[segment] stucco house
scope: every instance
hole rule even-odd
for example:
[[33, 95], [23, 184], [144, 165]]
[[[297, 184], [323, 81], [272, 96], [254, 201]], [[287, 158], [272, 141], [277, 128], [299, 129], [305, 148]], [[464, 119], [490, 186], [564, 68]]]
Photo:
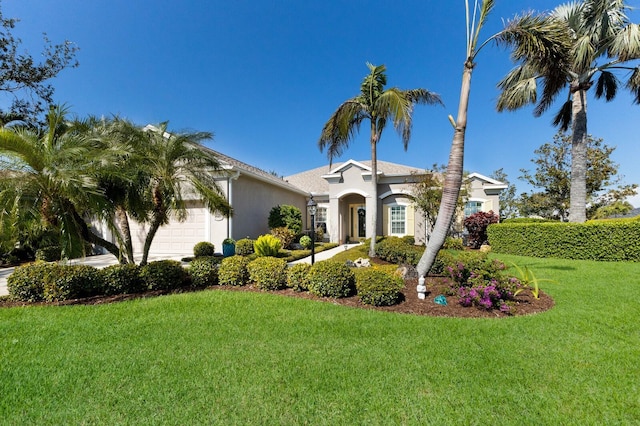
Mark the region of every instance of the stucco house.
[[[277, 205], [292, 205], [298, 207], [303, 214], [306, 229], [310, 228], [311, 222], [306, 206], [311, 195], [318, 204], [316, 224], [325, 230], [325, 241], [343, 243], [346, 239], [355, 240], [370, 236], [371, 211], [378, 208], [378, 224], [377, 235], [413, 235], [418, 243], [424, 242], [425, 228], [423, 219], [413, 206], [411, 198], [411, 185], [426, 171], [402, 165], [378, 160], [378, 197], [375, 201], [371, 196], [371, 169], [369, 161], [348, 161], [318, 168], [282, 178], [213, 150], [224, 170], [217, 174], [217, 181], [234, 210], [234, 215], [229, 218], [210, 213], [195, 195], [186, 195], [188, 215], [185, 222], [173, 221], [158, 230], [151, 248], [151, 255], [171, 255], [191, 253], [194, 245], [202, 240], [212, 242], [220, 251], [223, 239], [230, 237], [236, 240], [247, 237], [254, 238], [269, 232], [267, 220], [270, 210]], [[499, 211], [498, 195], [507, 185], [477, 173], [472, 173], [469, 177], [471, 190], [465, 212], [469, 214], [478, 211]], [[135, 252], [141, 253], [146, 233], [145, 225], [132, 222], [131, 227]]]

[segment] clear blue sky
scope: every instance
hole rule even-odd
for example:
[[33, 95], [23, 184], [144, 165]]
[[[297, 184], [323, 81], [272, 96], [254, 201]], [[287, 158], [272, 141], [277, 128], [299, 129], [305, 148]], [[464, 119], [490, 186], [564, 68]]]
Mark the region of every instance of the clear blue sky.
[[[142, 125], [168, 120], [173, 131], [192, 130], [213, 131], [216, 137], [208, 146], [265, 170], [287, 175], [327, 164], [326, 154], [319, 151], [316, 143], [324, 123], [341, 102], [357, 94], [363, 77], [368, 73], [365, 62], [387, 65], [389, 85], [405, 89], [422, 87], [440, 94], [447, 107], [419, 106], [415, 109], [413, 135], [407, 153], [391, 126], [386, 129], [378, 148], [379, 159], [427, 169], [434, 163], [446, 163], [453, 132], [446, 115], [456, 115], [464, 54], [465, 21], [463, 1], [412, 0], [393, 2], [386, 0], [352, 1], [251, 0], [133, 0], [4, 0], [1, 4], [5, 17], [20, 17], [16, 33], [34, 57], [41, 52], [43, 31], [56, 43], [67, 39], [79, 45], [79, 68], [65, 70], [54, 81], [56, 102], [67, 103], [78, 116], [118, 114]], [[496, 84], [512, 67], [508, 52], [492, 44], [480, 53], [473, 76], [464, 169], [488, 175], [502, 167], [521, 192], [528, 189], [518, 178], [520, 168], [532, 168], [533, 150], [551, 140], [556, 131], [551, 125], [554, 110], [537, 119], [529, 108], [510, 113], [495, 113]], [[630, 94], [623, 92], [611, 103], [589, 99], [589, 133], [618, 148], [613, 155], [627, 183], [640, 182], [639, 106], [633, 106]], [[480, 38], [485, 39], [502, 28], [503, 21], [530, 9], [548, 10], [563, 2], [556, 0], [499, 0]], [[363, 130], [341, 159], [370, 159], [367, 128]], [[640, 22], [640, 12], [632, 12], [632, 21]], [[639, 1], [627, 1], [631, 6], [640, 7]], [[639, 207], [640, 197], [631, 202]]]

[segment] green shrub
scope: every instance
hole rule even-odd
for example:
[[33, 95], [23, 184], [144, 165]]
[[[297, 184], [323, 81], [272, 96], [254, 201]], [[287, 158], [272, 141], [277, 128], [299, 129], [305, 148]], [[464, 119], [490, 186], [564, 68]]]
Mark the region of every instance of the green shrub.
[[462, 238], [448, 237], [446, 237], [445, 241], [442, 248], [446, 250], [463, 250], [464, 246]]
[[360, 268], [355, 272], [357, 294], [362, 303], [375, 306], [388, 306], [396, 304], [400, 302], [402, 298], [402, 293], [401, 291], [404, 287], [404, 282], [400, 276], [394, 273], [390, 273], [371, 267], [373, 268]]
[[531, 218], [523, 217], [521, 218], [512, 218], [504, 219], [500, 222], [503, 223], [539, 223], [554, 222], [558, 223], [558, 220], [547, 219], [541, 218]]
[[278, 256], [279, 251], [282, 247], [282, 244], [280, 240], [272, 235], [267, 234], [259, 237], [254, 243], [254, 252], [259, 256]]
[[402, 241], [406, 243], [408, 245], [415, 245], [415, 237], [411, 235], [406, 235], [402, 237], [401, 236]]
[[309, 274], [311, 267], [311, 265], [307, 263], [297, 263], [287, 268], [287, 286], [297, 291], [307, 291], [309, 288]]
[[215, 253], [215, 245], [210, 242], [202, 241], [195, 244], [193, 248], [193, 252], [195, 257], [208, 256], [213, 256]]
[[246, 256], [250, 255], [254, 253], [254, 241], [248, 238], [244, 238], [246, 239], [241, 239], [236, 242], [236, 248], [235, 246], [236, 255]]
[[60, 265], [51, 269], [46, 276], [44, 283], [44, 299], [47, 301], [61, 301], [94, 296], [104, 294], [104, 282], [99, 270], [93, 266], [85, 265]]
[[272, 235], [280, 240], [283, 248], [288, 249], [294, 241], [296, 237], [295, 233], [289, 229], [285, 227], [279, 227], [271, 229], [271, 235]]
[[150, 290], [162, 290], [167, 291], [183, 287], [188, 282], [188, 274], [182, 266], [181, 262], [173, 260], [161, 260], [148, 263], [141, 268], [141, 276]]
[[269, 228], [272, 229], [281, 227], [285, 227], [291, 230], [295, 234], [301, 233], [302, 227], [302, 213], [297, 207], [289, 205], [279, 205], [272, 208], [269, 214], [268, 223]]
[[314, 294], [323, 297], [334, 297], [336, 298], [349, 296], [355, 292], [355, 277], [353, 271], [343, 263], [331, 261], [323, 261], [314, 264], [309, 273], [309, 291]]
[[380, 258], [389, 262], [397, 264], [408, 264], [416, 266], [420, 259], [424, 251], [424, 247], [407, 244], [407, 242], [398, 237], [387, 237], [376, 243], [375, 248], [376, 255]]
[[208, 256], [203, 256], [195, 259], [191, 262], [188, 271], [191, 278], [191, 282], [192, 286], [197, 288], [201, 287], [205, 287], [218, 284], [218, 267], [222, 260], [220, 257]]
[[287, 265], [285, 260], [272, 257], [259, 257], [248, 264], [247, 269], [249, 273], [250, 280], [259, 288], [263, 290], [277, 290], [285, 287], [287, 276], [286, 271]]
[[581, 224], [575, 223], [550, 222], [546, 223], [510, 223], [491, 225], [488, 230], [489, 241], [494, 252], [525, 256], [606, 261], [640, 261], [640, 219], [617, 219], [592, 221]]
[[493, 210], [488, 212], [477, 212], [471, 215], [464, 220], [464, 225], [469, 233], [469, 245], [473, 248], [477, 248], [486, 243], [488, 239], [487, 234], [487, 227], [492, 224], [498, 223], [499, 217], [493, 213]]
[[249, 277], [247, 267], [249, 261], [245, 256], [235, 255], [226, 258], [221, 262], [218, 271], [218, 281], [220, 285], [243, 286], [248, 282]]
[[104, 284], [104, 293], [107, 295], [124, 294], [139, 293], [147, 290], [147, 286], [141, 275], [141, 268], [134, 264], [117, 264], [106, 267], [100, 271]]
[[55, 264], [42, 262], [38, 262], [28, 265], [17, 267], [11, 275], [7, 279], [7, 286], [9, 294], [11, 300], [27, 302], [38, 302], [44, 300], [44, 283], [47, 276], [54, 268], [59, 266]]
[[301, 237], [299, 242], [302, 247], [306, 249], [310, 249], [312, 244], [312, 240], [309, 236], [305, 235]]
[[61, 258], [61, 250], [60, 246], [48, 246], [50, 247], [45, 247], [37, 249], [35, 253], [35, 259], [41, 261], [50, 262], [59, 261]]

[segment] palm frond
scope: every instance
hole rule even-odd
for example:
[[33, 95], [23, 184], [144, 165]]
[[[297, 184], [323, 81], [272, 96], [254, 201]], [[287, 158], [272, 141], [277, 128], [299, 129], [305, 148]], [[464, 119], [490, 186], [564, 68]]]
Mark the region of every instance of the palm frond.
[[612, 42], [608, 51], [608, 55], [611, 57], [616, 57], [623, 62], [640, 58], [640, 25], [633, 23], [629, 24], [616, 34]]
[[332, 161], [332, 159], [341, 155], [343, 151], [358, 132], [362, 121], [369, 115], [362, 103], [358, 102], [357, 98], [353, 98], [340, 105], [325, 124], [322, 130], [318, 145], [322, 152], [326, 147], [329, 160]]
[[580, 32], [580, 30], [582, 23], [582, 16], [584, 3], [572, 1], [568, 3], [557, 6], [551, 13], [552, 17], [566, 23], [571, 31], [574, 35]]
[[598, 58], [596, 47], [592, 42], [592, 38], [589, 34], [585, 34], [576, 39], [572, 48], [572, 53], [573, 63], [572, 70], [581, 74], [586, 72], [590, 69], [592, 64]]
[[503, 89], [499, 96], [496, 107], [499, 113], [505, 110], [516, 110], [528, 104], [535, 104], [537, 100], [537, 82], [535, 77], [528, 78], [519, 80], [512, 85]]
[[568, 130], [572, 120], [572, 101], [569, 99], [564, 103], [559, 111], [555, 116], [553, 121], [553, 125], [560, 128], [560, 130], [564, 132]]
[[626, 87], [631, 90], [634, 96], [634, 104], [640, 104], [640, 65], [633, 70], [631, 75], [626, 84]]
[[606, 101], [610, 101], [614, 99], [617, 93], [618, 84], [618, 80], [614, 74], [608, 71], [601, 71], [596, 85], [595, 97], [599, 99], [604, 96]]
[[404, 90], [405, 95], [410, 102], [415, 104], [426, 105], [440, 105], [444, 106], [441, 97], [436, 93], [430, 91], [426, 89], [418, 88], [420, 89], [414, 89]]
[[25, 129], [2, 128], [0, 131], [0, 153], [12, 158], [16, 159], [22, 162], [30, 168], [39, 171], [44, 167], [44, 161], [43, 154], [38, 139], [37, 134]]

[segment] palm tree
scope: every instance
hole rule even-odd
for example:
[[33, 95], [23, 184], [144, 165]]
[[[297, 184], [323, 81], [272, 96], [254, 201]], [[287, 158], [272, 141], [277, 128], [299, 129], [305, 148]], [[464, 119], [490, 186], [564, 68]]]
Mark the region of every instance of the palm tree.
[[[172, 216], [184, 221], [187, 213], [184, 196], [190, 191], [199, 195], [204, 201], [207, 208], [213, 212], [220, 212], [227, 216], [232, 215], [232, 209], [216, 182], [215, 173], [222, 170], [215, 155], [201, 146], [201, 142], [212, 138], [212, 134], [207, 132], [189, 133], [170, 133], [166, 130], [169, 123], [165, 122], [156, 127], [149, 126], [141, 131], [143, 142], [138, 153], [142, 160], [140, 164], [144, 172], [149, 176], [148, 185], [143, 195], [151, 208], [148, 215], [149, 227], [144, 244], [141, 265], [146, 264], [153, 239], [160, 226], [167, 224]], [[144, 205], [144, 200], [138, 205]]]
[[[318, 144], [321, 151], [326, 148], [330, 162], [336, 157], [341, 155], [358, 132], [361, 124], [364, 120], [368, 120], [370, 124], [370, 131], [372, 182], [372, 189], [371, 196], [377, 204], [378, 193], [377, 158], [377, 145], [388, 120], [392, 121], [401, 138], [406, 151], [411, 135], [413, 109], [415, 104], [442, 104], [440, 97], [436, 94], [424, 89], [401, 90], [397, 88], [384, 89], [387, 82], [386, 69], [384, 65], [377, 66], [367, 63], [370, 73], [364, 79], [361, 85], [360, 94], [342, 103], [325, 124], [322, 131]], [[374, 246], [376, 242], [377, 220], [377, 208], [370, 213], [371, 221], [371, 242], [368, 256], [375, 256]]]
[[107, 162], [109, 153], [98, 139], [88, 136], [84, 124], [79, 121], [66, 120], [67, 110], [64, 106], [51, 107], [46, 117], [48, 126], [42, 130], [20, 126], [0, 127], [0, 155], [2, 159], [3, 183], [0, 193], [0, 213], [13, 215], [24, 221], [39, 219], [48, 228], [58, 228], [61, 233], [61, 248], [63, 256], [67, 258], [84, 254], [85, 242], [93, 243], [106, 248], [118, 257], [119, 253], [118, 247], [93, 233], [84, 218], [90, 212], [104, 213], [110, 208], [97, 184], [95, 171], [99, 164]]
[[[640, 26], [630, 22], [625, 13], [629, 8], [623, 0], [585, 0], [560, 6], [552, 12], [551, 17], [564, 23], [572, 35], [568, 60], [553, 63], [553, 67], [539, 67], [534, 52], [521, 58], [521, 62], [498, 84], [502, 91], [498, 103], [498, 110], [512, 110], [529, 103], [538, 103], [533, 113], [538, 117], [549, 108], [559, 93], [568, 88], [567, 98], [554, 119], [554, 124], [564, 131], [572, 125], [572, 153], [569, 222], [584, 222], [586, 218], [587, 185], [586, 181], [587, 159], [587, 92], [595, 85], [595, 98], [610, 101], [615, 98], [620, 82], [614, 72], [625, 71], [630, 73], [625, 85], [634, 95], [636, 104], [640, 102], [640, 67], [636, 62], [632, 67], [629, 63], [640, 58]], [[542, 97], [537, 102], [537, 83], [540, 79], [543, 83]]]
[[462, 185], [464, 148], [469, 98], [472, 72], [476, 65], [475, 60], [482, 48], [492, 41], [513, 47], [512, 57], [519, 60], [525, 57], [532, 59], [541, 70], [553, 62], [564, 61], [564, 56], [568, 45], [566, 27], [555, 20], [544, 16], [530, 13], [515, 18], [507, 23], [504, 29], [478, 45], [480, 32], [494, 6], [494, 0], [475, 0], [473, 10], [469, 9], [469, 1], [465, 0], [467, 29], [466, 46], [466, 58], [464, 63], [457, 119], [449, 118], [454, 128], [454, 134], [444, 182], [442, 200], [435, 226], [425, 251], [417, 266], [419, 276], [424, 277], [429, 272], [453, 222], [458, 196]]

